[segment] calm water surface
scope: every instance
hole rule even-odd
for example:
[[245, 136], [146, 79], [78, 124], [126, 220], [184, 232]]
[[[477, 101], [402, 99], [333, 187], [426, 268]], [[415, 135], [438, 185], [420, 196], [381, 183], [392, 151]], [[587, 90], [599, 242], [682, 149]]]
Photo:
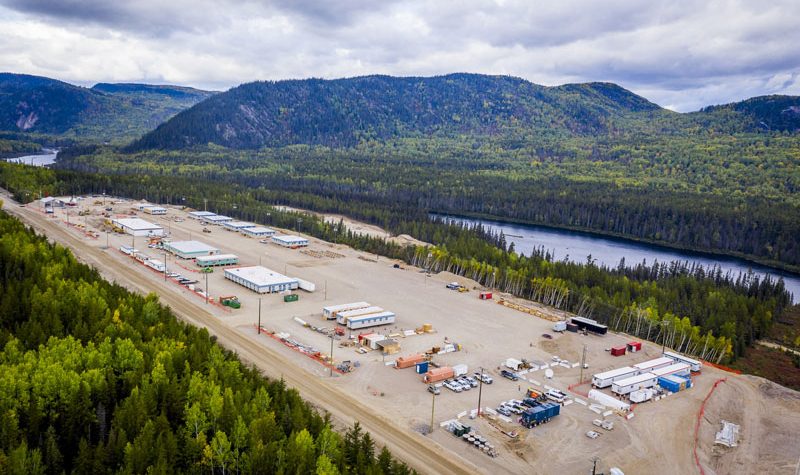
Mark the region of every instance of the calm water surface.
[[567, 259], [576, 262], [585, 263], [589, 255], [599, 265], [616, 267], [624, 256], [627, 267], [643, 262], [649, 265], [656, 261], [660, 262], [683, 261], [699, 264], [706, 268], [720, 267], [724, 275], [730, 272], [733, 276], [750, 271], [762, 277], [768, 274], [775, 278], [783, 277], [786, 288], [793, 294], [795, 303], [800, 297], [800, 276], [770, 267], [752, 263], [741, 259], [677, 250], [649, 244], [621, 239], [608, 238], [584, 233], [532, 225], [512, 224], [491, 220], [459, 217], [447, 215], [442, 217], [461, 223], [482, 223], [484, 227], [498, 233], [502, 230], [508, 243], [514, 242], [516, 252], [528, 255], [536, 248], [543, 247], [553, 255], [555, 260]]

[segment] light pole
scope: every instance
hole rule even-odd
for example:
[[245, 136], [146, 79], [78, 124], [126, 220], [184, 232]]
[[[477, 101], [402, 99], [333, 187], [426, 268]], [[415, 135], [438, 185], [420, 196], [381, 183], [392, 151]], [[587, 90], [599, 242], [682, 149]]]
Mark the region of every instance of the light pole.
[[662, 328], [662, 334], [663, 332], [662, 339], [662, 356], [663, 356], [665, 352], [666, 334], [666, 328], [667, 322], [666, 320], [662, 320], [661, 324]]
[[209, 302], [209, 298], [210, 294], [208, 284], [208, 274], [206, 271], [205, 276], [205, 300], [207, 305]]
[[262, 299], [260, 296], [258, 300], [259, 301], [258, 312], [258, 326], [257, 331], [260, 336], [261, 326], [261, 307]]
[[167, 253], [165, 249], [164, 254], [164, 280], [166, 283], [167, 279]]
[[584, 368], [586, 365], [586, 355], [587, 349], [586, 345], [583, 345], [583, 350], [581, 362], [579, 384], [583, 382], [583, 372]]

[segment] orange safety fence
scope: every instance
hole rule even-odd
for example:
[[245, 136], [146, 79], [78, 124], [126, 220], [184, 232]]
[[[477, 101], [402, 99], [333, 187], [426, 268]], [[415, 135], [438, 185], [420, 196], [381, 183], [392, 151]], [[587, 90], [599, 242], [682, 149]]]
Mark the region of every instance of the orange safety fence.
[[698, 437], [700, 422], [704, 414], [706, 404], [719, 384], [727, 381], [727, 378], [721, 378], [716, 381], [703, 401], [697, 415], [694, 434], [694, 446], [693, 450], [695, 463], [701, 475], [705, 475], [705, 472], [700, 463], [697, 451], [698, 443]]
[[703, 364], [728, 372], [736, 374], [741, 374], [743, 373], [739, 370], [738, 370], [721, 365], [713, 363], [707, 361], [703, 361]]

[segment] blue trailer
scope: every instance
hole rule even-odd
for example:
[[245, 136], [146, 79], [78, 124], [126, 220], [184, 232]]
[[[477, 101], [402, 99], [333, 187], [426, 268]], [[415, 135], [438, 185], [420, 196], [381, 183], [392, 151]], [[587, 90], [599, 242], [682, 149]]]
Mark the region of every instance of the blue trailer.
[[672, 393], [676, 393], [684, 389], [688, 389], [692, 386], [691, 379], [674, 375], [666, 375], [658, 378], [658, 385], [664, 389]]
[[429, 366], [429, 362], [427, 361], [422, 361], [424, 362], [416, 363], [415, 367], [417, 375], [418, 374], [424, 374], [428, 372]]
[[560, 405], [548, 402], [546, 403], [541, 403], [524, 411], [520, 420], [520, 423], [525, 427], [530, 428], [549, 421], [560, 414]]

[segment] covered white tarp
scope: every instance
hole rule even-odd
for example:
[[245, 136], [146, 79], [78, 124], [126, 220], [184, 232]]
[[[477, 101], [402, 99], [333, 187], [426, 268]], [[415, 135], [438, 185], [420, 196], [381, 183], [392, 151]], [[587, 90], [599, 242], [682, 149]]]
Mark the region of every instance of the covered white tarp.
[[588, 397], [593, 400], [598, 402], [603, 405], [609, 407], [619, 410], [624, 411], [630, 411], [630, 404], [627, 403], [612, 396], [610, 396], [596, 389], [592, 389], [588, 394]]

